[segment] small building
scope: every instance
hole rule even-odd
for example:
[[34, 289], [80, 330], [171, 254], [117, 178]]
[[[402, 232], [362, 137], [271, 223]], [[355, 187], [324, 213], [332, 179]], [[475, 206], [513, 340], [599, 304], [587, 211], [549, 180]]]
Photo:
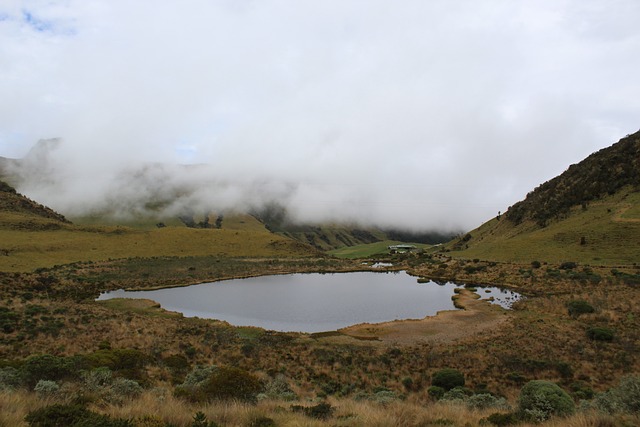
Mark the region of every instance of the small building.
[[406, 244], [401, 244], [397, 245], [392, 245], [388, 246], [388, 249], [392, 252], [408, 252], [416, 249], [418, 248], [414, 245]]

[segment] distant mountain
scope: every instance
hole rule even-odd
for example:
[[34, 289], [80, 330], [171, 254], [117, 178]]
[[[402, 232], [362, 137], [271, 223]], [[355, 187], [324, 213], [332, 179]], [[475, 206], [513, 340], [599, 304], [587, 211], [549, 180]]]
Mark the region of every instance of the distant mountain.
[[575, 260], [591, 263], [633, 263], [640, 260], [640, 131], [627, 136], [611, 146], [594, 153], [579, 163], [570, 166], [564, 173], [542, 184], [528, 194], [525, 199], [508, 208], [505, 214], [497, 217], [449, 243], [446, 248], [466, 257], [512, 261], [553, 260]]
[[[47, 195], [65, 193], [65, 201], [70, 205], [68, 213], [77, 224], [105, 224], [147, 228], [168, 225], [195, 228], [255, 228], [260, 224], [272, 232], [303, 242], [321, 250], [327, 250], [388, 240], [422, 243], [440, 243], [448, 241], [454, 234], [445, 232], [415, 232], [402, 230], [402, 223], [393, 229], [380, 229], [376, 227], [350, 224], [316, 224], [302, 223], [291, 218], [285, 207], [275, 202], [268, 203], [269, 185], [262, 182], [243, 182], [239, 184], [210, 174], [210, 167], [206, 165], [173, 165], [157, 163], [149, 163], [135, 166], [125, 165], [105, 182], [97, 178], [90, 203], [84, 203], [84, 193], [66, 193], [69, 187], [77, 188], [78, 177], [71, 177], [66, 173], [60, 153], [56, 153], [63, 143], [60, 138], [41, 139], [22, 159], [0, 158], [0, 178], [29, 194]], [[233, 198], [242, 199], [242, 207], [223, 206], [226, 193]], [[273, 200], [286, 198], [286, 192], [281, 189], [274, 193]], [[256, 198], [256, 205], [252, 206], [251, 199]], [[246, 217], [251, 213], [252, 219]]]
[[264, 224], [267, 229], [275, 233], [301, 241], [321, 250], [328, 250], [389, 240], [417, 243], [428, 243], [433, 244], [447, 242], [455, 234], [435, 231], [431, 232], [415, 232], [398, 229], [385, 229], [369, 226], [342, 224], [302, 224], [294, 221], [288, 216], [285, 208], [277, 204], [273, 203], [251, 213], [252, 215]]

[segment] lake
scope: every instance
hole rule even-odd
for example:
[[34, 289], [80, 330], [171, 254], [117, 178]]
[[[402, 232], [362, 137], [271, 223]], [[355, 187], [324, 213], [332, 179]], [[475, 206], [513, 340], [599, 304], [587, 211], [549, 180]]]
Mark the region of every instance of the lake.
[[[361, 323], [375, 323], [403, 319], [419, 319], [433, 315], [442, 310], [455, 310], [451, 298], [459, 285], [451, 283], [438, 284], [434, 282], [418, 283], [416, 277], [403, 272], [352, 272], [327, 274], [318, 273], [265, 276], [146, 291], [128, 291], [120, 290], [104, 293], [97, 300], [104, 300], [114, 298], [141, 298], [154, 300], [167, 310], [183, 313], [187, 317], [210, 318], [224, 320], [235, 326], [256, 326], [275, 331], [316, 332], [330, 331]], [[494, 298], [495, 302], [507, 308], [520, 297], [517, 293], [492, 287], [478, 288], [478, 293], [482, 299]]]

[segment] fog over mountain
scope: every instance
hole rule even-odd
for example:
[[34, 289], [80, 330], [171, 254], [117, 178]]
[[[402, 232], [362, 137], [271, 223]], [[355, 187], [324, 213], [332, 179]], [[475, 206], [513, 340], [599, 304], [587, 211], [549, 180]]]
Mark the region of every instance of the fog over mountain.
[[[397, 3], [379, 0], [305, 1], [281, 0], [237, 0], [165, 2], [106, 0], [52, 2], [35, 0], [7, 0], [0, 6], [0, 157], [26, 158], [19, 171], [21, 192], [68, 215], [107, 208], [120, 213], [145, 210], [158, 201], [172, 213], [185, 204], [223, 210], [248, 210], [276, 200], [302, 221], [342, 220], [415, 229], [470, 229], [523, 198], [528, 191], [596, 151], [637, 130], [640, 113], [640, 3], [634, 0], [544, 0], [540, 1], [404, 0]], [[59, 137], [61, 142], [46, 144], [43, 156], [30, 151], [39, 139]]]

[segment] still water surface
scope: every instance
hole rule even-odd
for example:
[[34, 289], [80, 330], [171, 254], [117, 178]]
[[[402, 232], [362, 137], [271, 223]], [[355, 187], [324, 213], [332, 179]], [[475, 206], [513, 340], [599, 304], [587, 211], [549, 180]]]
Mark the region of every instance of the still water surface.
[[[164, 309], [183, 313], [187, 317], [213, 318], [224, 320], [236, 326], [256, 326], [267, 329], [281, 331], [318, 332], [329, 331], [364, 322], [374, 323], [400, 319], [412, 319], [435, 315], [437, 311], [454, 309], [451, 297], [458, 285], [453, 283], [439, 284], [432, 282], [419, 284], [416, 277], [410, 276], [404, 272], [385, 273], [367, 272], [327, 274], [297, 274], [256, 277], [149, 291], [114, 291], [102, 294], [98, 299], [102, 300], [114, 298], [145, 298], [158, 302]], [[520, 296], [516, 293], [495, 288], [477, 288], [481, 298], [495, 297], [495, 302], [507, 307]]]

